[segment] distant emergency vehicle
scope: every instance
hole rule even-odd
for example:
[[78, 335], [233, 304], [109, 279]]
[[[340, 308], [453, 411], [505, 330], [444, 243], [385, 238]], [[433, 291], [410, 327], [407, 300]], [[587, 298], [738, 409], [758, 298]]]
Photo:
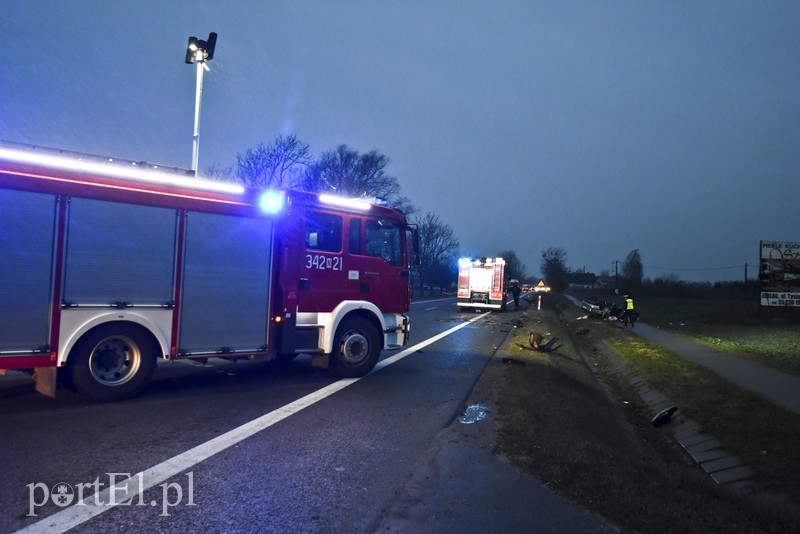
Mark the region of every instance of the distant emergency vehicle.
[[505, 260], [501, 258], [483, 258], [479, 259], [461, 258], [459, 262], [459, 273], [458, 278], [457, 301], [458, 306], [473, 308], [483, 308], [504, 310], [506, 306], [504, 286], [504, 276]]

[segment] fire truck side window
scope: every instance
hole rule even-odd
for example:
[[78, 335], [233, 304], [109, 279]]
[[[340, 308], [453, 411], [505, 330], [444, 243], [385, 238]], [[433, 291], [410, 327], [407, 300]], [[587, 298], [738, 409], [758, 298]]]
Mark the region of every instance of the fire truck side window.
[[350, 231], [349, 252], [352, 254], [362, 254], [361, 245], [361, 219], [355, 218], [350, 219]]
[[380, 257], [387, 261], [389, 264], [397, 266], [402, 265], [403, 259], [402, 252], [401, 229], [384, 221], [374, 220], [366, 220], [366, 233], [365, 254], [369, 256]]
[[340, 252], [342, 249], [342, 220], [341, 216], [326, 213], [316, 212], [310, 212], [306, 221], [306, 245], [308, 250], [313, 250], [331, 252]]

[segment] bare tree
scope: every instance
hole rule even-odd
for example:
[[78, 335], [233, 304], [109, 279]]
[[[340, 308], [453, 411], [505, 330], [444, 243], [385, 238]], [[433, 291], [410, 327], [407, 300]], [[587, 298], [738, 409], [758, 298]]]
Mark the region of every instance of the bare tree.
[[281, 187], [294, 187], [299, 183], [311, 161], [309, 150], [309, 145], [300, 140], [293, 134], [285, 137], [280, 135], [271, 145], [258, 144], [255, 149], [248, 149], [242, 154], [237, 154], [237, 164], [236, 175], [240, 182], [247, 186], [258, 188]]
[[641, 287], [644, 271], [641, 257], [638, 249], [634, 249], [627, 255], [622, 267], [622, 272], [624, 277], [630, 285], [633, 288], [637, 289]]
[[230, 182], [236, 182], [235, 168], [231, 166], [227, 167], [223, 167], [219, 164], [215, 163], [207, 167], [205, 174], [206, 177], [214, 180]]
[[428, 211], [417, 223], [419, 228], [420, 251], [420, 263], [419, 270], [421, 283], [427, 283], [432, 287], [436, 285], [442, 287], [447, 285], [450, 280], [454, 280], [457, 273], [457, 258], [460, 245], [451, 227], [442, 221], [440, 217]]
[[566, 261], [567, 255], [565, 249], [558, 247], [549, 247], [543, 251], [542, 256], [541, 271], [547, 283], [555, 293], [562, 293], [568, 287]]
[[390, 207], [399, 211], [406, 215], [407, 217], [417, 213], [417, 209], [411, 202], [409, 198], [404, 196], [401, 196], [394, 199], [390, 199], [388, 202]]
[[510, 250], [505, 250], [498, 253], [498, 257], [505, 259], [505, 275], [507, 279], [516, 279], [520, 281], [520, 283], [527, 277], [526, 266], [523, 264], [514, 251]]
[[335, 192], [344, 196], [374, 198], [384, 199], [389, 205], [408, 214], [414, 211], [408, 199], [400, 196], [400, 185], [396, 178], [385, 173], [385, 169], [389, 162], [389, 158], [374, 150], [364, 155], [341, 144], [337, 149], [323, 153], [317, 161], [308, 167], [301, 184], [302, 189], [320, 192]]

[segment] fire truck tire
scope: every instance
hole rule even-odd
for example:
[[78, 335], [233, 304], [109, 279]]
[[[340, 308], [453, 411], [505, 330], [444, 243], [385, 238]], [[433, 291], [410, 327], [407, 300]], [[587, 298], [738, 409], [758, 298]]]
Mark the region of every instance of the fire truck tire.
[[332, 353], [330, 359], [330, 365], [329, 372], [335, 376], [344, 378], [362, 376], [370, 372], [377, 362], [381, 351], [381, 335], [379, 329], [366, 319], [359, 317], [350, 317], [343, 320], [338, 327], [334, 340]]
[[77, 391], [86, 396], [100, 401], [112, 401], [124, 399], [136, 394], [145, 384], [156, 365], [156, 356], [159, 350], [158, 345], [151, 335], [138, 326], [127, 324], [107, 324], [90, 331], [77, 343], [69, 358], [71, 381]]

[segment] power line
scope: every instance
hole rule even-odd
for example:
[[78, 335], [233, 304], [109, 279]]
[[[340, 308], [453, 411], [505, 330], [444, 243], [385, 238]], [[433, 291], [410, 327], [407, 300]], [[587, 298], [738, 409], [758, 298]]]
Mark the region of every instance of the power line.
[[708, 271], [725, 270], [740, 269], [744, 268], [746, 264], [723, 267], [699, 268], [669, 268], [653, 266], [645, 265], [644, 268], [650, 269], [670, 271]]

